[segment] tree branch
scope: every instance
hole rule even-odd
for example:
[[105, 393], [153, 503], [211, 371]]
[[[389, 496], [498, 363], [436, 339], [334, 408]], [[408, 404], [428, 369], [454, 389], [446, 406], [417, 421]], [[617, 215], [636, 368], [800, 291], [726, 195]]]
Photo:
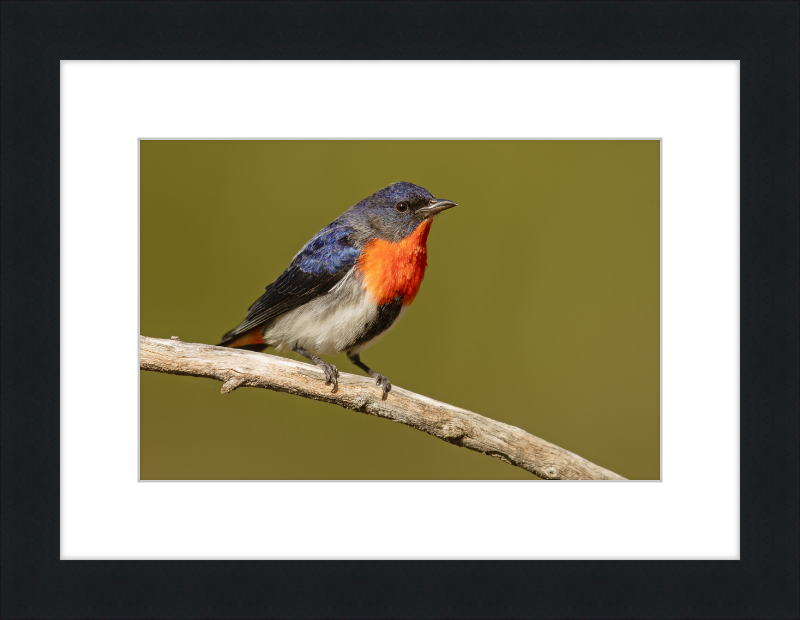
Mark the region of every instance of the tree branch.
[[324, 382], [324, 374], [314, 366], [271, 355], [196, 343], [184, 343], [178, 339], [166, 340], [140, 336], [140, 369], [151, 371], [216, 379], [224, 382], [221, 391], [224, 395], [240, 387], [258, 387], [297, 395], [338, 405], [345, 408], [389, 419], [428, 433], [450, 443], [490, 455], [547, 479], [588, 480], [624, 480], [626, 479], [577, 455], [515, 427], [445, 403], [393, 386], [386, 400], [382, 400], [382, 390], [369, 378], [340, 372], [337, 392]]

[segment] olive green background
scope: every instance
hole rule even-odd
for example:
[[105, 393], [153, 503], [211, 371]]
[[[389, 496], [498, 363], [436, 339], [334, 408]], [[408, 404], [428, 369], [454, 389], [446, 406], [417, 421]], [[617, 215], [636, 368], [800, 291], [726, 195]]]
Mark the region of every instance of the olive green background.
[[[143, 335], [215, 344], [223, 333], [241, 322], [248, 308], [312, 235], [357, 201], [395, 181], [410, 181], [460, 205], [436, 217], [428, 241], [428, 271], [412, 308], [387, 336], [363, 355], [365, 362], [390, 378], [393, 384], [522, 428], [631, 479], [660, 479], [660, 144], [657, 140], [591, 141], [396, 141], [144, 140], [140, 142], [140, 328]], [[290, 395], [243, 388], [223, 397], [217, 381], [140, 372], [140, 479], [536, 479], [526, 471], [389, 421]], [[326, 358], [342, 371], [364, 374], [341, 355]]]

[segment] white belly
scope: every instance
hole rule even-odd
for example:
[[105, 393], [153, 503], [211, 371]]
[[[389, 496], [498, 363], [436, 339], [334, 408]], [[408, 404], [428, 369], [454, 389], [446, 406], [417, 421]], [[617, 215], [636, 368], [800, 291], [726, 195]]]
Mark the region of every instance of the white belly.
[[[266, 343], [280, 350], [292, 350], [298, 346], [313, 354], [334, 354], [344, 351], [350, 343], [355, 341], [369, 323], [374, 320], [377, 314], [377, 306], [362, 288], [360, 279], [352, 272], [332, 291], [278, 317], [264, 328], [263, 336]], [[377, 342], [388, 330], [357, 348], [353, 352], [362, 351]], [[407, 308], [403, 308], [391, 327], [393, 327], [404, 313]]]

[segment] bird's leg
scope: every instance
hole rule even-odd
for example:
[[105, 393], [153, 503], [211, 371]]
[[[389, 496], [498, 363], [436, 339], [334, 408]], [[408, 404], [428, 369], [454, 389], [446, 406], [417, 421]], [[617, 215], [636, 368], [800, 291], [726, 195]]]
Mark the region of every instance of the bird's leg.
[[326, 379], [326, 383], [332, 383], [334, 387], [334, 392], [338, 387], [338, 379], [339, 373], [337, 367], [328, 363], [316, 356], [310, 353], [301, 347], [295, 345], [294, 351], [310, 360], [314, 364], [324, 371]]
[[383, 398], [384, 400], [391, 389], [391, 384], [387, 377], [374, 371], [361, 361], [359, 354], [352, 354], [348, 353], [347, 355], [349, 360], [354, 364], [366, 372], [372, 377], [376, 379], [376, 384], [383, 387]]

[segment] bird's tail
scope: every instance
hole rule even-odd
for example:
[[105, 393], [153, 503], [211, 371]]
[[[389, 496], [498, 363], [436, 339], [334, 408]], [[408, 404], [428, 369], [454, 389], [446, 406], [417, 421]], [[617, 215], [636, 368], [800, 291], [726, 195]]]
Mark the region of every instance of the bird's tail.
[[228, 332], [223, 336], [221, 342], [216, 345], [232, 348], [239, 348], [259, 352], [264, 351], [268, 346], [263, 339], [263, 325], [259, 325], [241, 333], [237, 328]]

